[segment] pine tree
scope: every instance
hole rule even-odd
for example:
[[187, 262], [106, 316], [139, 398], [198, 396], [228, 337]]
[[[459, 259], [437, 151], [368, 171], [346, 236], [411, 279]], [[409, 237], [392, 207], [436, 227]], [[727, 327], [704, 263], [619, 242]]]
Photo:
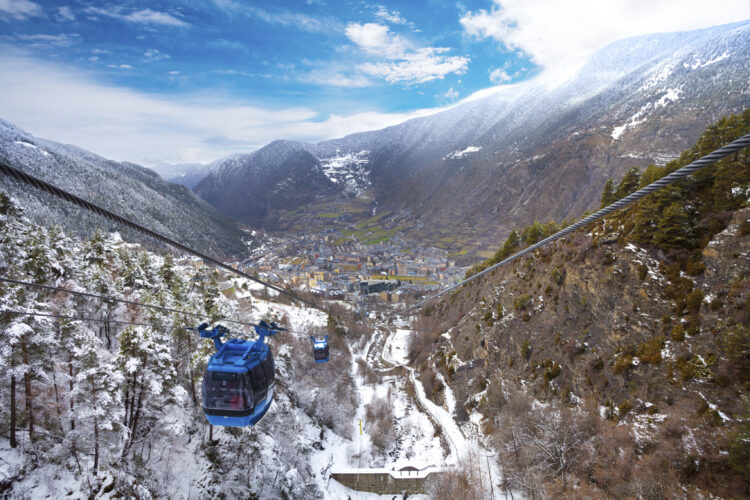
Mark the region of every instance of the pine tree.
[[538, 242], [543, 238], [544, 234], [544, 228], [538, 221], [534, 221], [532, 225], [525, 227], [522, 236], [523, 242], [527, 245], [531, 245]]
[[[119, 437], [107, 441], [102, 434], [115, 432], [122, 429], [122, 408], [118, 389], [123, 381], [122, 374], [103, 356], [107, 351], [102, 349], [101, 340], [88, 328], [78, 328], [74, 337], [76, 346], [75, 361], [77, 372], [75, 379], [75, 388], [71, 396], [76, 400], [75, 412], [78, 422], [87, 422], [93, 431], [93, 472], [95, 476], [99, 468], [101, 446], [103, 442], [120, 443]], [[91, 438], [91, 431], [84, 432], [79, 426], [78, 433], [84, 438]]]
[[693, 230], [690, 221], [690, 217], [686, 211], [684, 205], [679, 202], [675, 202], [666, 207], [658, 222], [656, 231], [654, 235], [654, 243], [664, 248], [692, 248], [694, 244]]
[[640, 183], [640, 174], [637, 167], [633, 167], [627, 171], [627, 172], [616, 188], [615, 195], [616, 200], [621, 199], [638, 190]]
[[128, 430], [125, 444], [122, 450], [122, 456], [126, 456], [135, 438], [141, 438], [153, 431], [155, 422], [159, 422], [158, 429], [161, 432], [181, 433], [183, 426], [181, 416], [186, 394], [184, 389], [177, 384], [177, 378], [169, 346], [169, 337], [163, 332], [156, 328], [137, 326], [131, 326], [124, 329], [120, 336], [120, 350], [115, 361], [117, 368], [123, 376], [123, 425]]
[[613, 179], [609, 178], [605, 184], [601, 198], [601, 203], [600, 208], [603, 208], [617, 201]]
[[513, 229], [505, 241], [502, 248], [495, 254], [494, 263], [498, 262], [506, 258], [516, 252], [516, 250], [520, 247], [521, 239], [519, 234], [517, 230]]

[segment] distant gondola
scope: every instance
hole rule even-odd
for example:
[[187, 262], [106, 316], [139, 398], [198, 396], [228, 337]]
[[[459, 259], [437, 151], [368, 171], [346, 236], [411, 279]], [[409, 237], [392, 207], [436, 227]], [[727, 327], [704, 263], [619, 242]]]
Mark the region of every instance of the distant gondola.
[[316, 339], [313, 335], [310, 338], [313, 345], [314, 363], [325, 363], [329, 361], [329, 352], [328, 337], [327, 335], [322, 339]]
[[260, 338], [254, 341], [231, 339], [222, 344], [220, 338], [229, 332], [224, 326], [218, 326], [211, 330], [207, 330], [208, 324], [202, 324], [198, 328], [201, 337], [213, 339], [217, 352], [211, 356], [203, 378], [202, 393], [202, 406], [207, 419], [212, 425], [231, 426], [253, 426], [267, 413], [273, 399], [275, 375], [273, 357], [269, 347], [264, 341], [266, 336], [275, 334], [282, 329], [273, 324], [269, 325], [262, 320], [255, 328]]

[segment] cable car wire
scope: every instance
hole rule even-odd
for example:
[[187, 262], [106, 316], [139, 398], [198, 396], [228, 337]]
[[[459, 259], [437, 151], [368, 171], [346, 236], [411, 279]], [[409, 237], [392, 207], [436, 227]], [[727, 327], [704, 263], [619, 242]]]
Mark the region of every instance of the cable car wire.
[[[44, 284], [34, 283], [0, 277], [0, 282], [4, 282], [27, 287], [32, 287], [98, 299], [107, 302], [116, 302], [140, 307], [144, 307], [167, 312], [191, 316], [196, 318], [205, 319], [206, 315], [184, 311], [156, 305], [141, 303], [114, 297], [85, 292], [76, 291]], [[222, 319], [220, 323], [232, 323], [253, 328], [260, 325], [255, 323], [251, 323], [228, 319]], [[284, 329], [286, 331], [302, 335], [308, 335], [308, 332], [298, 332]]]
[[139, 224], [57, 187], [31, 175], [0, 162], [0, 172], [19, 181], [48, 193], [135, 230], [189, 254], [196, 256], [207, 262], [260, 284], [327, 314], [326, 310], [314, 303], [301, 298], [294, 294], [276, 286], [254, 277], [212, 257], [147, 228]]
[[[97, 299], [107, 302], [116, 302], [141, 307], [149, 308], [166, 312], [182, 314], [200, 318], [204, 318], [207, 316], [161, 306], [136, 302], [110, 296], [100, 295], [88, 292], [83, 292], [56, 287], [54, 286], [28, 282], [0, 277], [0, 282], [5, 282], [18, 285], [43, 289], [60, 292]], [[226, 319], [222, 322], [229, 322], [245, 326], [254, 327], [255, 324], [233, 320]]]
[[425, 304], [462, 286], [490, 272], [570, 233], [633, 203], [650, 194], [666, 186], [691, 175], [695, 172], [731, 154], [739, 151], [750, 145], [750, 134], [746, 134], [730, 143], [687, 165], [594, 213], [554, 234], [516, 253], [478, 273], [446, 289], [402, 310], [394, 311], [393, 314], [398, 315], [420, 308]]
[[152, 324], [139, 322], [133, 322], [110, 319], [98, 318], [91, 318], [66, 315], [61, 315], [46, 313], [11, 310], [0, 310], [0, 314], [12, 314], [30, 316], [38, 316], [62, 319], [67, 319], [75, 321], [97, 322], [117, 324], [132, 326], [143, 326], [155, 328], [170, 329], [190, 329], [192, 328], [181, 326], [157, 326]]

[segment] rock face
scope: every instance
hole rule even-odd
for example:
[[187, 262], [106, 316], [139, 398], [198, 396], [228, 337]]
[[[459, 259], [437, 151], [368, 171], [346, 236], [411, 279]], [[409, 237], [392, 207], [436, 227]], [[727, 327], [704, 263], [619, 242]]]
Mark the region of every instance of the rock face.
[[[669, 456], [659, 470], [679, 476], [663, 484], [667, 490], [691, 483], [721, 496], [747, 495], [727, 462], [737, 425], [746, 413], [741, 397], [750, 389], [748, 346], [750, 342], [750, 206], [732, 213], [725, 230], [716, 235], [703, 251], [704, 272], [694, 276], [681, 273], [663, 253], [623, 243], [604, 244], [611, 227], [599, 226], [586, 235], [583, 230], [545, 250], [464, 287], [427, 317], [455, 318], [435, 327], [436, 334], [428, 340], [430, 354], [419, 367], [426, 387], [434, 387], [433, 400], [438, 404], [444, 399], [442, 385], [430, 381], [445, 380], [456, 400], [455, 417], [467, 426], [481, 421], [487, 433], [499, 432], [505, 421], [500, 410], [517, 390], [551, 408], [572, 408], [575, 415], [590, 415], [593, 420], [580, 452], [571, 453], [571, 462], [589, 463], [608, 474], [620, 474], [617, 463], [606, 463], [603, 452], [609, 442], [615, 453], [631, 454], [626, 461], [637, 468]], [[598, 477], [592, 482], [610, 496], [618, 489]], [[694, 466], [700, 471], [679, 477], [680, 472]], [[593, 481], [581, 472], [582, 483]], [[685, 436], [696, 436], [697, 441], [686, 441]]]
[[[135, 164], [115, 162], [76, 147], [37, 138], [7, 122], [0, 120], [0, 160], [12, 166], [167, 236], [200, 250], [223, 257], [245, 254], [251, 238], [237, 228], [233, 222], [186, 187], [163, 181], [155, 172]], [[0, 176], [0, 189], [24, 201], [29, 217], [43, 224], [58, 224], [79, 235], [88, 235], [96, 228], [121, 230], [129, 239], [143, 241], [143, 234], [117, 227], [114, 223], [79, 209], [69, 203], [14, 181], [4, 176]]]
[[[367, 194], [375, 199], [379, 211], [398, 213], [413, 236], [433, 243], [447, 237], [457, 248], [478, 239], [492, 247], [513, 228], [538, 220], [569, 218], [598, 205], [601, 189], [608, 177], [619, 177], [632, 165], [663, 164], [694, 142], [706, 125], [724, 115], [739, 112], [750, 103], [750, 23], [745, 22], [690, 32], [643, 36], [617, 42], [599, 51], [581, 65], [515, 85], [499, 87], [483, 97], [438, 114], [408, 121], [397, 126], [310, 145], [298, 145], [313, 155], [295, 164], [296, 178], [287, 180], [282, 160], [269, 154], [227, 161], [206, 184], [195, 191], [228, 214], [246, 221], [262, 221], [273, 213], [273, 194], [283, 185], [288, 196], [294, 186], [303, 192], [293, 201], [305, 204], [312, 197], [307, 185], [298, 181], [305, 167], [315, 179], [321, 163], [328, 166], [334, 159], [351, 158], [354, 189], [329, 191], [344, 196]], [[251, 203], [244, 198], [219, 200], [218, 193], [235, 188], [237, 182], [255, 182], [263, 178], [262, 191], [250, 184], [243, 186], [256, 200]], [[239, 173], [239, 165], [246, 165], [249, 173]], [[261, 173], [278, 169], [279, 174]]]

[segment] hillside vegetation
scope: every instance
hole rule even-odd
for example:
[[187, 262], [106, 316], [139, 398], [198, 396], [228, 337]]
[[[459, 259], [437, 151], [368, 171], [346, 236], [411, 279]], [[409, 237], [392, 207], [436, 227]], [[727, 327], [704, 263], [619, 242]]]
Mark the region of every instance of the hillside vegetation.
[[[750, 377], [750, 152], [746, 149], [614, 215], [465, 286], [425, 312], [418, 322], [419, 333], [410, 352], [424, 383], [435, 401], [442, 404], [446, 381], [456, 396], [459, 421], [479, 421], [496, 442], [507, 487], [535, 496], [610, 496], [616, 498], [692, 497], [708, 493], [735, 498], [750, 495], [750, 458], [747, 451]], [[695, 145], [664, 167], [649, 165], [645, 170], [631, 169], [622, 180], [608, 182], [601, 200], [605, 205], [750, 132], [750, 109], [709, 126]], [[543, 237], [554, 224], [536, 224], [513, 233], [486, 266]]]
[[[108, 494], [117, 498], [256, 498], [263, 493], [272, 498], [320, 497], [319, 473], [311, 456], [348, 436], [351, 413], [357, 408], [358, 396], [350, 372], [352, 362], [343, 334], [351, 335], [363, 329], [329, 319], [333, 359], [322, 367], [311, 362], [308, 333], [324, 333], [327, 315], [272, 301], [248, 280], [235, 279], [232, 299], [220, 292], [219, 283], [230, 278], [189, 261], [178, 265], [171, 255], [156, 255], [122, 239], [97, 232], [85, 242], [72, 239], [58, 227], [47, 228], [29, 221], [20, 205], [0, 191], [0, 277], [111, 296], [118, 299], [187, 311], [199, 317], [4, 283], [0, 284], [0, 401], [0, 497], [18, 498], [95, 496]], [[201, 409], [201, 378], [214, 346], [187, 328], [205, 321], [213, 324], [237, 317], [253, 323], [265, 318], [288, 326], [293, 330], [270, 340], [277, 369], [275, 402], [259, 428], [210, 428]], [[232, 337], [255, 338], [253, 331], [227, 322]], [[326, 380], [325, 391], [319, 393], [320, 379]]]

